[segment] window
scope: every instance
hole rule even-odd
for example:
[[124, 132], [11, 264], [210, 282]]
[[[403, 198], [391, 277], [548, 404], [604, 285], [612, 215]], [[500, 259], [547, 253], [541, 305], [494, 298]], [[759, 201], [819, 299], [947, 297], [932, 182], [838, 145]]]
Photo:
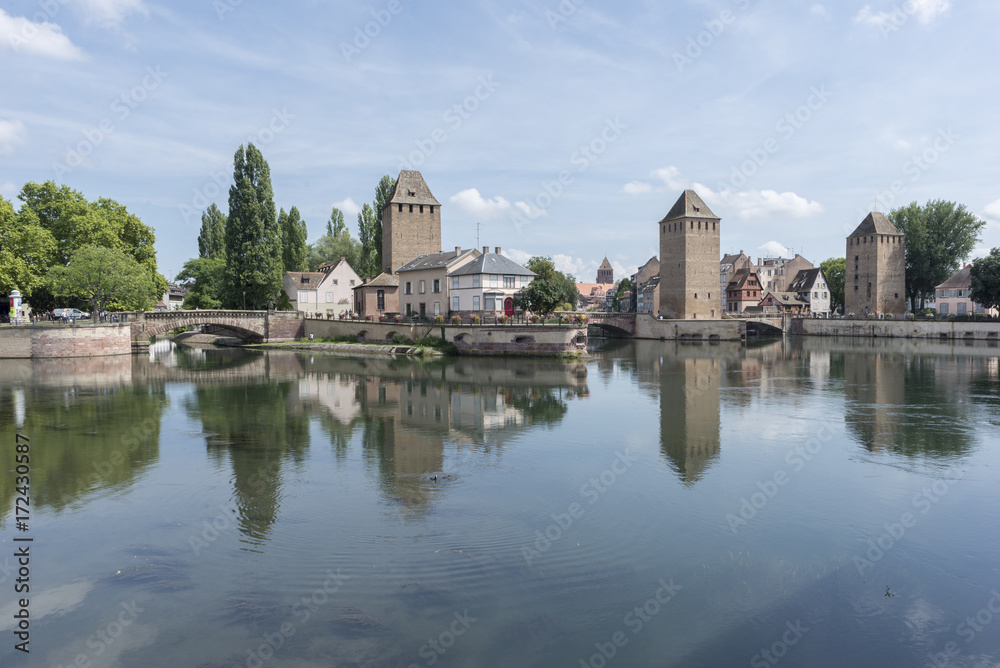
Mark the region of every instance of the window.
[[475, 273], [472, 277], [472, 286], [473, 288], [477, 288], [481, 287], [481, 276], [476, 274]]
[[957, 305], [957, 314], [960, 315], [965, 315], [967, 311], [967, 306], [965, 302], [959, 302]]
[[457, 311], [460, 309], [460, 304], [459, 297], [455, 295], [452, 299], [452, 310]]
[[459, 277], [455, 276], [451, 278], [451, 289], [458, 289], [459, 287]]
[[430, 214], [434, 214], [434, 206], [432, 205], [430, 205]]
[[334, 301], [333, 294], [332, 292], [327, 292], [326, 295], [326, 303], [330, 303]]
[[942, 303], [939, 307], [939, 313], [942, 315], [948, 315], [949, 313], [949, 307], [948, 303]]
[[377, 290], [377, 310], [381, 311], [385, 311], [385, 291], [380, 289], [381, 290]]
[[350, 286], [355, 286], [355, 280], [353, 279], [351, 279], [349, 283]]
[[495, 275], [490, 275], [490, 287], [499, 287], [499, 276], [494, 274]]
[[409, 212], [412, 213], [413, 211], [413, 205], [411, 204], [409, 204]]
[[423, 279], [419, 281], [419, 293], [424, 295], [425, 291], [425, 279], [424, 281]]
[[298, 301], [301, 303], [308, 303], [309, 301], [309, 293], [304, 291], [300, 291], [299, 293], [299, 297]]
[[412, 294], [412, 283], [408, 281], [405, 284], [404, 294], [408, 295]]
[[301, 279], [301, 283], [304, 284], [309, 284], [310, 280], [308, 276], [302, 276]]
[[489, 311], [496, 311], [495, 298], [492, 296], [486, 296], [484, 300], [484, 310]]
[[828, 294], [827, 292], [823, 292], [823, 298], [828, 298]]
[[403, 205], [404, 204], [400, 203], [398, 205], [398, 212], [403, 212]]
[[332, 282], [333, 285], [338, 285], [338, 279], [333, 279]]
[[407, 316], [413, 315], [412, 314], [412, 306], [410, 303], [406, 303], [406, 310], [405, 312]]
[[476, 311], [480, 310], [480, 299], [479, 295], [474, 295], [472, 299], [473, 299], [473, 310], [477, 310]]
[[504, 282], [504, 288], [515, 288], [515, 276], [506, 276], [506, 274], [503, 278]]
[[434, 315], [438, 315], [441, 313], [440, 302], [434, 302], [433, 305], [433, 311]]
[[435, 293], [440, 293], [441, 291], [440, 279], [434, 279], [432, 285], [432, 291]]
[[419, 205], [419, 213], [424, 213], [424, 205]]

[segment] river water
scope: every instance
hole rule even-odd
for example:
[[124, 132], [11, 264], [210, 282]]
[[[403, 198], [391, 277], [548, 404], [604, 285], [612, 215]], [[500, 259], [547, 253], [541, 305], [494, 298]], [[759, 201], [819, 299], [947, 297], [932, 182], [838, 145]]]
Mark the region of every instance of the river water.
[[[312, 354], [187, 349], [159, 343], [148, 357], [3, 362], [0, 375], [0, 666], [168, 667], [459, 666], [996, 666], [1000, 664], [1000, 391], [996, 346], [854, 339], [789, 339], [754, 344], [597, 341], [588, 361], [348, 359]], [[16, 432], [30, 438], [30, 518], [18, 531], [15, 447]], [[15, 649], [20, 597], [28, 597], [30, 654]], [[17, 550], [30, 545], [30, 594], [17, 594]]]

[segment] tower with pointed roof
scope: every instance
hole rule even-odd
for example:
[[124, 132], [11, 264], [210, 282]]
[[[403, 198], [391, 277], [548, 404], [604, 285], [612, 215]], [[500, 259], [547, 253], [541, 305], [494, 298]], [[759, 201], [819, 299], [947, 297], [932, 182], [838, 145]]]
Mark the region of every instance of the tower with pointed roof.
[[905, 237], [881, 212], [871, 212], [847, 239], [846, 249], [845, 306], [846, 313], [861, 316], [868, 314], [881, 313], [902, 316], [905, 312]]
[[402, 170], [397, 178], [395, 187], [382, 214], [382, 262], [384, 272], [391, 273], [420, 255], [441, 253], [441, 206], [429, 189], [420, 172], [409, 170]]
[[659, 222], [660, 258], [660, 292], [659, 315], [668, 319], [714, 319], [721, 318], [719, 269], [721, 219], [712, 212], [694, 190], [684, 191], [664, 219]]
[[614, 270], [606, 256], [597, 271], [596, 283], [601, 284], [614, 284]]

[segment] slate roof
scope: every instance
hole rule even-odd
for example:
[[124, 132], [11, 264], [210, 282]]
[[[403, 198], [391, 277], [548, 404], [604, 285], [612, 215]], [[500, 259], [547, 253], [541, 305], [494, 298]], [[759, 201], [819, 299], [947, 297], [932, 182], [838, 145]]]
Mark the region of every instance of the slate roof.
[[686, 189], [682, 194], [661, 222], [665, 222], [679, 218], [697, 218], [717, 220], [722, 220], [714, 214], [694, 190]]
[[369, 281], [356, 286], [355, 286], [354, 290], [364, 287], [399, 287], [399, 280], [397, 276], [383, 272]]
[[903, 236], [901, 232], [893, 225], [885, 215], [880, 212], [871, 212], [862, 222], [848, 238], [859, 237], [873, 235], [894, 235]]
[[449, 272], [447, 276], [453, 276], [479, 274], [494, 274], [517, 275], [535, 276], [536, 274], [530, 270], [502, 255], [494, 253], [481, 254], [474, 260], [453, 271]]
[[775, 300], [784, 305], [790, 307], [808, 305], [799, 297], [798, 293], [788, 292], [780, 292], [768, 291], [765, 295], [761, 302], [769, 296], [773, 296]]
[[[291, 277], [297, 287], [308, 286], [311, 288], [318, 286], [322, 280], [326, 277], [326, 274], [322, 272], [285, 272], [290, 277]], [[310, 278], [306, 284], [301, 281], [303, 277]]]
[[605, 257], [599, 268], [599, 271], [604, 270], [612, 270], [613, 268], [606, 257]]
[[966, 289], [971, 288], [971, 271], [972, 265], [970, 264], [954, 274], [944, 282], [934, 289]]
[[441, 205], [434, 197], [419, 171], [409, 170], [402, 170], [399, 175], [389, 201], [394, 204], [420, 204]]
[[474, 249], [469, 250], [461, 250], [457, 252], [455, 250], [433, 254], [425, 254], [417, 257], [396, 270], [396, 273], [411, 271], [441, 268], [445, 268], [453, 261], [468, 253], [480, 253]]
[[811, 290], [818, 277], [821, 270], [820, 268], [807, 269], [799, 270], [793, 278], [787, 289], [788, 292], [807, 292]]
[[[322, 273], [328, 273], [332, 271], [338, 267], [343, 263], [350, 267], [349, 263], [347, 262], [346, 257], [342, 256], [335, 262], [328, 262], [324, 263], [319, 267], [318, 271]], [[353, 270], [353, 267], [350, 268]]]
[[[752, 275], [756, 277], [756, 272], [751, 269], [745, 268], [741, 268], [734, 273], [733, 277], [727, 285], [726, 290], [733, 290], [742, 289], [748, 280]], [[758, 277], [758, 288], [760, 282]]]

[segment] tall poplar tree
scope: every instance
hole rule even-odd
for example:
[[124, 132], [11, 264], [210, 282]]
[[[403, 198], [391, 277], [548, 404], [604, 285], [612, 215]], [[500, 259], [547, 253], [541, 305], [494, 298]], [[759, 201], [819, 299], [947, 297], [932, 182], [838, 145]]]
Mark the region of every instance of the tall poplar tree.
[[278, 226], [269, 167], [261, 153], [252, 143], [248, 143], [246, 149], [241, 144], [234, 157], [233, 183], [229, 193], [229, 214], [226, 229], [226, 285], [222, 302], [229, 308], [243, 308], [254, 309], [264, 308], [277, 297], [282, 285], [282, 264], [281, 231]]
[[376, 219], [375, 231], [372, 244], [374, 248], [376, 275], [381, 271], [382, 266], [382, 228], [383, 224], [382, 217], [386, 206], [390, 200], [397, 181], [387, 174], [380, 179], [376, 189], [375, 194], [375, 198], [373, 202], [374, 215]]
[[[282, 234], [282, 251], [284, 271], [306, 271], [306, 258], [308, 249], [306, 242], [308, 233], [306, 222], [301, 219], [299, 210], [293, 205], [287, 215], [279, 216], [282, 222], [281, 226]], [[283, 208], [280, 213], [284, 214]]]
[[224, 257], [225, 251], [225, 241], [226, 215], [219, 210], [214, 202], [202, 215], [202, 226], [198, 237], [199, 257], [204, 258], [220, 259]]
[[365, 202], [358, 216], [358, 236], [362, 246], [360, 265], [356, 270], [362, 278], [371, 278], [378, 275], [381, 270], [381, 244], [375, 245], [377, 235], [378, 219], [370, 205]]

